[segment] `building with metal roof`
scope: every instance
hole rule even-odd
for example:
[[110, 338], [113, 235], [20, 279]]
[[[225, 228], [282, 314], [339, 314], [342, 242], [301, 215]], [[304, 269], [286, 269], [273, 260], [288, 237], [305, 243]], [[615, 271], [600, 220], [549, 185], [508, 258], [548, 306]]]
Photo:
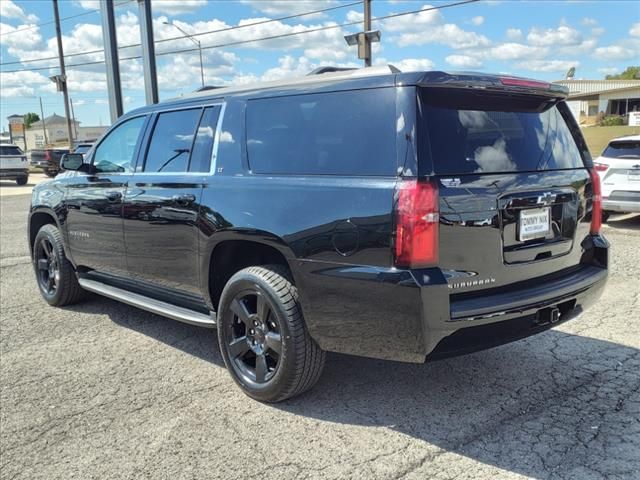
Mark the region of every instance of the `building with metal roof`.
[[629, 112], [640, 111], [640, 80], [580, 80], [568, 79], [554, 82], [569, 88], [569, 96], [567, 102], [576, 119], [582, 124], [591, 124], [596, 123], [598, 115], [602, 112], [605, 116], [622, 116], [626, 120]]

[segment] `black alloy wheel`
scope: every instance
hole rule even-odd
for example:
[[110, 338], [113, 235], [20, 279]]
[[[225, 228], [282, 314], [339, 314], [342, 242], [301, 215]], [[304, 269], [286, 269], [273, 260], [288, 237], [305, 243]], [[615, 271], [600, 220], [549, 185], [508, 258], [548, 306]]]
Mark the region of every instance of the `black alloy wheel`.
[[220, 299], [217, 318], [218, 341], [224, 361], [233, 379], [247, 395], [257, 400], [267, 402], [278, 402], [300, 394], [313, 387], [320, 377], [325, 362], [325, 353], [309, 335], [298, 300], [298, 292], [286, 267], [282, 265], [263, 265], [244, 268], [233, 275], [226, 284]]
[[244, 377], [247, 382], [263, 384], [272, 379], [277, 370], [282, 349], [282, 339], [278, 325], [278, 321], [268, 300], [262, 292], [249, 290], [238, 293], [231, 302], [230, 308], [234, 315], [230, 334], [227, 339], [229, 355], [237, 372]]
[[39, 286], [42, 292], [49, 296], [55, 296], [60, 280], [60, 267], [56, 252], [49, 238], [43, 236], [35, 246], [35, 251], [34, 253]]
[[54, 224], [46, 224], [38, 231], [32, 247], [33, 263], [39, 289], [46, 302], [53, 306], [62, 306], [78, 302], [84, 297], [84, 291], [79, 285], [74, 267], [66, 257], [60, 232]]

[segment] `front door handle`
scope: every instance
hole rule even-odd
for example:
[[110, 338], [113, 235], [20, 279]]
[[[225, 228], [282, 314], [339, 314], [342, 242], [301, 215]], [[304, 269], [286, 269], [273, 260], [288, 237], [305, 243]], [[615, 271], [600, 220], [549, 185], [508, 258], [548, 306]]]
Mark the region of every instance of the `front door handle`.
[[106, 197], [109, 202], [114, 203], [121, 200], [122, 198], [122, 193], [117, 191], [109, 191], [111, 192], [107, 192]]
[[172, 197], [173, 202], [181, 206], [186, 206], [194, 202], [195, 200], [195, 195], [191, 194], [177, 194]]

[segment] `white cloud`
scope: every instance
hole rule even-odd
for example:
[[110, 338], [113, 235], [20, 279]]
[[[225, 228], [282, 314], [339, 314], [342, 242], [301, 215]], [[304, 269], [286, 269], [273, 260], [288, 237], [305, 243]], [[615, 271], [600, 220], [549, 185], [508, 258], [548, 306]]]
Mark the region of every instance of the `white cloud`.
[[0, 15], [1, 17], [17, 19], [29, 24], [37, 23], [39, 19], [36, 15], [32, 14], [27, 14], [21, 7], [16, 4], [11, 0], [0, 0]]
[[596, 28], [592, 28], [591, 31], [592, 36], [599, 36], [603, 35], [606, 31], [607, 30], [603, 27], [594, 27]]
[[364, 14], [360, 11], [351, 10], [347, 12], [346, 18], [347, 22], [363, 22], [364, 18]]
[[519, 60], [529, 58], [540, 58], [546, 56], [548, 52], [548, 48], [544, 47], [539, 47], [522, 44], [521, 43], [509, 42], [510, 43], [505, 43], [492, 48], [488, 51], [489, 58], [493, 58], [497, 60]]
[[593, 55], [596, 58], [600, 60], [626, 60], [636, 58], [636, 53], [633, 49], [619, 45], [611, 45], [609, 46], [596, 48]]
[[581, 24], [585, 26], [593, 26], [597, 25], [598, 21], [592, 18], [586, 17], [581, 20]]
[[639, 22], [632, 24], [632, 25], [629, 31], [629, 35], [636, 37], [640, 37], [640, 22]]
[[51, 83], [49, 79], [40, 73], [29, 71], [22, 71], [18, 72], [12, 72], [8, 73], [4, 72], [0, 72], [0, 97], [6, 98], [17, 97], [31, 96], [35, 95], [35, 88], [45, 84]]
[[152, 13], [165, 13], [169, 15], [178, 15], [190, 13], [196, 11], [207, 4], [207, 0], [154, 0], [152, 3]]
[[[255, 10], [271, 17], [285, 16], [313, 11], [337, 5], [336, 0], [298, 0], [294, 1], [288, 0], [241, 0], [241, 3], [248, 4]], [[323, 14], [315, 14], [302, 17], [306, 19], [323, 16]]]
[[519, 62], [516, 66], [523, 69], [539, 72], [566, 72], [570, 67], [579, 67], [580, 62], [576, 60], [528, 60], [530, 61]]
[[438, 10], [428, 10], [434, 8], [430, 5], [424, 5], [419, 13], [389, 19], [384, 21], [382, 28], [383, 32], [391, 32], [390, 40], [401, 47], [414, 46], [435, 43], [446, 45], [455, 49], [464, 48], [486, 47], [491, 43], [488, 38], [475, 32], [465, 30], [455, 24], [449, 23], [443, 23], [443, 17]]
[[423, 58], [415, 59], [417, 58], [408, 58], [399, 61], [393, 62], [387, 62], [393, 65], [399, 69], [403, 72], [416, 71], [428, 71], [433, 70], [435, 65], [434, 62], [429, 59]]
[[527, 37], [527, 39], [531, 45], [538, 46], [576, 45], [581, 43], [582, 39], [580, 32], [566, 25], [561, 25], [556, 29], [550, 28], [545, 30], [534, 27], [530, 31]]
[[597, 69], [597, 71], [606, 75], [620, 73], [621, 69], [617, 67], [602, 67]]
[[450, 55], [445, 58], [446, 62], [455, 67], [460, 68], [478, 68], [482, 67], [482, 63], [479, 59], [466, 55]]
[[506, 35], [508, 39], [514, 41], [518, 41], [522, 39], [523, 35], [522, 30], [521, 30], [517, 28], [510, 28], [508, 29], [507, 30]]
[[471, 19], [471, 23], [474, 25], [478, 26], [482, 25], [485, 21], [485, 18], [482, 16], [476, 16]]

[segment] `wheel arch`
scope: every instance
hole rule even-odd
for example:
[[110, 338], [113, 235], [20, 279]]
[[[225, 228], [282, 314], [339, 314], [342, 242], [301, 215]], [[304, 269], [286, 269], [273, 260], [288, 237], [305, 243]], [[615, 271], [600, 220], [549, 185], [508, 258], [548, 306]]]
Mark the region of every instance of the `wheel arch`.
[[58, 218], [54, 211], [46, 207], [40, 207], [32, 210], [29, 215], [28, 226], [28, 235], [30, 254], [33, 255], [33, 248], [35, 239], [38, 232], [45, 224], [54, 224], [60, 231], [62, 235], [64, 252], [68, 259], [70, 257], [66, 243], [66, 239]]
[[249, 266], [269, 264], [276, 264], [283, 265], [291, 274], [295, 283], [294, 253], [282, 238], [267, 232], [258, 232], [226, 231], [216, 235], [216, 241], [208, 243], [202, 256], [202, 273], [201, 278], [202, 290], [210, 308], [216, 311], [222, 290], [230, 277], [238, 271]]

